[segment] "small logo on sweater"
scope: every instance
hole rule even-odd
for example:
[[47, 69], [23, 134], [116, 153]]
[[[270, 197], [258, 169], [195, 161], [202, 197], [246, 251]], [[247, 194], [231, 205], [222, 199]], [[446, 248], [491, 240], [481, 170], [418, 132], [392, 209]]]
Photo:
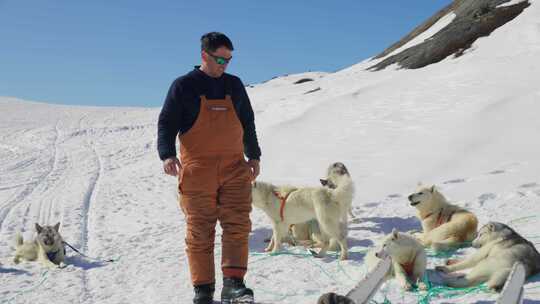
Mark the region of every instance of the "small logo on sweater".
[[229, 109], [228, 107], [220, 106], [211, 106], [210, 109], [212, 111], [228, 111]]

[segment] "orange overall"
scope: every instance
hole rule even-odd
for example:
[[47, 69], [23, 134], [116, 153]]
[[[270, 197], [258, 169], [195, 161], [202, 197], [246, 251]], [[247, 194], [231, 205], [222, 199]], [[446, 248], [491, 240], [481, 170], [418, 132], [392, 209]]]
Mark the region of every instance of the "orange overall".
[[251, 170], [244, 159], [243, 136], [243, 128], [237, 116], [230, 96], [226, 95], [225, 99], [208, 99], [201, 95], [200, 111], [195, 123], [188, 131], [180, 136], [180, 153], [182, 168], [179, 177], [180, 205], [186, 217], [187, 226], [186, 243], [191, 277], [193, 285], [207, 284], [215, 282], [214, 253], [215, 226], [218, 219], [223, 230], [221, 267], [224, 277], [234, 277], [241, 278], [246, 274], [248, 258], [248, 239], [251, 228], [249, 214], [251, 210]]

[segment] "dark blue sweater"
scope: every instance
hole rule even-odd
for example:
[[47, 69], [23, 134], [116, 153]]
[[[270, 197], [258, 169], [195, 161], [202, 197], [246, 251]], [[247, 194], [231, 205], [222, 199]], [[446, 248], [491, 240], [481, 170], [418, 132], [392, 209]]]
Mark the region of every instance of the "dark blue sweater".
[[230, 94], [233, 102], [235, 111], [243, 127], [244, 133], [243, 141], [244, 143], [244, 151], [248, 159], [260, 159], [261, 153], [256, 134], [254, 120], [254, 115], [249, 98], [243, 84], [239, 78], [230, 74], [224, 74], [218, 78], [214, 78], [207, 75], [196, 67], [195, 69], [185, 75], [178, 78], [172, 83], [159, 116], [158, 127], [158, 139], [157, 146], [160, 159], [164, 160], [172, 156], [176, 156], [176, 152], [175, 141], [178, 134], [183, 134], [191, 128], [197, 119], [200, 109], [200, 95], [204, 95], [209, 99], [224, 99], [226, 92]]

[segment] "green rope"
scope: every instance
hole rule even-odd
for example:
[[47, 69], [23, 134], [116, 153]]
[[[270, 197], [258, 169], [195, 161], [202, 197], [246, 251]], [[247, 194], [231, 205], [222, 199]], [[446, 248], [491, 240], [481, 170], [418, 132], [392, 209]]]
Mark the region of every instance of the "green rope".
[[278, 297], [280, 298], [274, 301], [276, 302], [280, 302], [284, 300], [285, 298], [294, 296], [298, 296], [300, 294], [281, 294], [274, 292], [269, 291], [259, 288], [257, 288], [257, 292], [260, 292], [272, 295], [276, 297]]
[[430, 287], [427, 291], [425, 295], [420, 295], [418, 302], [420, 304], [429, 304], [429, 301], [433, 298], [437, 298], [441, 297], [446, 298], [452, 298], [464, 295], [470, 294], [487, 293], [491, 293], [490, 289], [484, 284], [482, 284], [477, 286], [464, 288], [455, 288], [443, 286]]
[[[313, 255], [309, 251], [305, 253], [292, 252], [288, 251], [282, 251], [275, 253], [266, 253], [250, 252], [249, 254], [252, 256], [259, 256], [263, 257], [254, 261], [249, 262], [250, 266], [254, 263], [262, 261], [270, 258], [275, 256], [286, 255], [297, 256], [308, 259], [310, 263], [314, 265], [318, 268], [331, 280], [335, 283], [340, 283], [336, 279], [321, 266], [312, 259]], [[280, 302], [288, 297], [294, 296], [298, 296], [298, 294], [282, 294], [265, 290], [258, 288], [261, 292], [272, 295], [275, 297], [279, 297], [279, 299], [274, 299], [274, 302]], [[349, 278], [349, 276], [344, 272]]]
[[509, 225], [514, 223], [517, 222], [523, 221], [527, 222], [529, 219], [537, 217], [536, 215], [530, 215], [532, 216], [519, 217], [521, 218], [514, 219], [509, 221], [508, 223]]
[[[535, 275], [529, 278], [528, 279], [527, 281], [531, 282], [540, 280], [540, 274], [536, 274], [538, 275]], [[536, 286], [524, 288], [526, 290], [531, 290], [540, 288], [540, 285], [538, 285]]]
[[371, 299], [369, 302], [369, 304], [392, 304], [385, 295], [383, 302], [380, 302], [380, 303], [375, 300]]
[[341, 265], [339, 260], [337, 260], [337, 264], [338, 270], [344, 274], [351, 282], [354, 282], [354, 278], [353, 280], [352, 278], [345, 270]]
[[50, 270], [46, 270], [41, 273], [41, 280], [34, 286], [22, 291], [19, 291], [15, 292], [15, 295], [9, 299], [1, 302], [2, 304], [6, 303], [10, 303], [16, 298], [19, 296], [32, 292], [41, 286], [46, 281], [48, 272]]
[[457, 288], [445, 286], [434, 286], [429, 280], [427, 273], [425, 273], [423, 279], [424, 284], [428, 287], [426, 291], [420, 291], [416, 286], [413, 292], [417, 293], [418, 299], [418, 304], [429, 304], [432, 298], [453, 298], [464, 295], [470, 294], [487, 293], [491, 293], [491, 291], [485, 284], [481, 284], [477, 286], [461, 288]]
[[[426, 291], [420, 290], [413, 284], [415, 288], [412, 292], [417, 294], [418, 300], [418, 304], [429, 304], [431, 299], [443, 297], [444, 298], [452, 298], [469, 294], [488, 293], [492, 293], [485, 284], [466, 288], [455, 288], [444, 286], [433, 286], [425, 274], [424, 278], [424, 282], [428, 288]], [[262, 258], [250, 262], [250, 264], [266, 260], [274, 256], [285, 255], [298, 256], [304, 258], [306, 258], [331, 280], [336, 284], [341, 283], [313, 259], [311, 260], [312, 254], [308, 252], [307, 253], [284, 251], [276, 253], [264, 253], [250, 252], [250, 256], [261, 256]], [[279, 302], [288, 297], [300, 295], [298, 294], [282, 294], [262, 289], [258, 289], [262, 292], [280, 298], [275, 300], [275, 302]], [[381, 291], [384, 297], [383, 302], [379, 302], [373, 299], [371, 299], [369, 303], [374, 304], [393, 304], [388, 298], [386, 292]], [[432, 256], [442, 257], [440, 256], [451, 257], [454, 250], [449, 251], [439, 252], [432, 252]], [[342, 272], [351, 282], [356, 282], [343, 268], [339, 261], [337, 263], [338, 271]], [[338, 253], [336, 252], [328, 252], [328, 255], [337, 257]], [[362, 252], [366, 251], [368, 249], [359, 251]], [[530, 289], [537, 288], [538, 287], [534, 287]]]
[[324, 269], [324, 268], [314, 261], [314, 259], [308, 259], [311, 263], [321, 270], [327, 277], [335, 283], [338, 283], [336, 279]]
[[[250, 260], [249, 264], [251, 265], [271, 258], [276, 256], [285, 255], [296, 256], [307, 259], [312, 264], [328, 277], [330, 280], [336, 284], [343, 285], [342, 282], [338, 281], [334, 276], [325, 269], [313, 258], [313, 254], [306, 249], [306, 252], [301, 252], [281, 251], [276, 253], [260, 252], [250, 252], [249, 255], [255, 257], [261, 257], [255, 260]], [[293, 296], [299, 296], [299, 294], [283, 294], [262, 289], [258, 288], [262, 293], [268, 294], [277, 297], [273, 302], [282, 302], [285, 298]], [[341, 262], [337, 259], [337, 269], [352, 283], [349, 285], [354, 286], [358, 280], [354, 280], [345, 270], [341, 264]], [[339, 258], [339, 252], [327, 252], [327, 255]], [[361, 249], [359, 250], [351, 250], [348, 252], [355, 252], [364, 253], [369, 249]], [[391, 304], [386, 298], [385, 304]]]

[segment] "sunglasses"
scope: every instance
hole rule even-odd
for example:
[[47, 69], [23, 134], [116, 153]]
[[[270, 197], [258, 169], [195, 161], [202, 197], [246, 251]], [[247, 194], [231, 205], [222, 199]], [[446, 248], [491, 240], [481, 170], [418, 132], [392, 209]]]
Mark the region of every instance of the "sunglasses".
[[213, 55], [208, 52], [205, 52], [214, 59], [217, 64], [222, 65], [228, 64], [232, 59], [232, 56], [228, 58], [217, 56]]

